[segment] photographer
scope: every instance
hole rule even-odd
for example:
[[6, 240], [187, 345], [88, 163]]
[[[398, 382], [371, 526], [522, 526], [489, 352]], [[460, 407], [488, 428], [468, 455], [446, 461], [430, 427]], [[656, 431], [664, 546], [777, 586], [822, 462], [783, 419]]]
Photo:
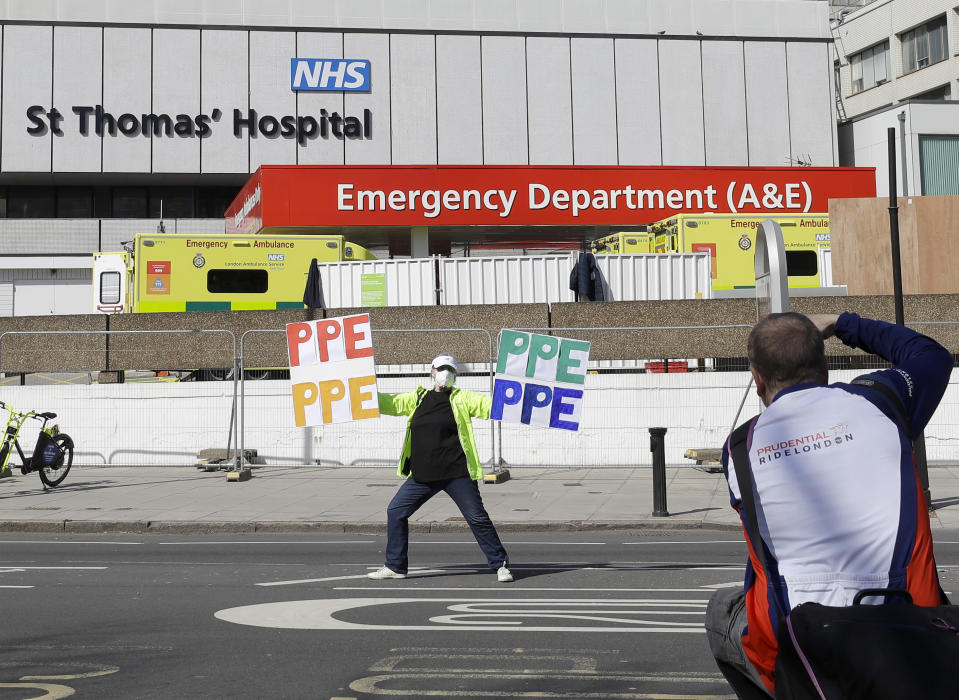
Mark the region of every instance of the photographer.
[[[849, 606], [860, 589], [889, 587], [908, 590], [917, 605], [934, 606], [947, 602], [939, 584], [932, 548], [928, 508], [915, 468], [909, 435], [921, 433], [943, 396], [954, 364], [951, 354], [936, 342], [905, 327], [844, 313], [838, 316], [786, 313], [766, 316], [750, 332], [747, 353], [757, 392], [767, 409], [757, 418], [746, 444], [761, 542], [750, 541], [735, 470], [730, 467], [730, 442], [724, 447], [722, 459], [733, 506], [743, 519], [749, 553], [743, 590], [727, 589], [716, 592], [707, 606], [706, 627], [711, 650], [724, 676], [743, 699], [774, 694], [779, 615], [809, 601], [834, 606]], [[863, 375], [849, 384], [829, 384], [823, 339], [834, 334], [848, 346], [881, 356], [895, 367]], [[764, 547], [765, 569], [756, 554], [756, 547]]]

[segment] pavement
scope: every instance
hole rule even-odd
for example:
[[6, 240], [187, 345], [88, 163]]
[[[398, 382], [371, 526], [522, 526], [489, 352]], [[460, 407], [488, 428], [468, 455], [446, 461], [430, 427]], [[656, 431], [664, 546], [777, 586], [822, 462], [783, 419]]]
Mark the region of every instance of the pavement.
[[[249, 481], [228, 481], [226, 470], [209, 472], [193, 467], [75, 467], [56, 489], [45, 490], [35, 473], [0, 479], [0, 532], [141, 532], [174, 533], [332, 532], [366, 534], [385, 534], [386, 507], [401, 482], [392, 467], [253, 467]], [[666, 516], [653, 517], [652, 468], [585, 468], [511, 467], [509, 481], [482, 484], [480, 494], [499, 531], [562, 531], [616, 529], [715, 529], [741, 531], [737, 514], [730, 508], [724, 476], [689, 466], [667, 467]], [[937, 466], [929, 468], [933, 528], [959, 528], [959, 466]], [[412, 533], [465, 531], [467, 525], [451, 500], [440, 493], [421, 508], [409, 521]]]

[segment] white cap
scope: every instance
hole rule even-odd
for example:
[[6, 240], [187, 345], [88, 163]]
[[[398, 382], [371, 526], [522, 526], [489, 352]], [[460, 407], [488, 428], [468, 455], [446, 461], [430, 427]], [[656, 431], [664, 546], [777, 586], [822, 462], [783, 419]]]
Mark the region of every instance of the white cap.
[[439, 355], [433, 359], [431, 364], [432, 368], [439, 369], [440, 367], [447, 366], [451, 367], [453, 371], [458, 373], [458, 366], [454, 357], [450, 355]]

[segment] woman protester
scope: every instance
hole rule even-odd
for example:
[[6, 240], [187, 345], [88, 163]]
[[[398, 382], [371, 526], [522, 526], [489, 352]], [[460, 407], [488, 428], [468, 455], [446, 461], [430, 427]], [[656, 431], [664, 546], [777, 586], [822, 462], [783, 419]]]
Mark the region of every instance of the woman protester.
[[454, 387], [459, 366], [451, 355], [438, 355], [432, 362], [432, 390], [420, 386], [413, 392], [397, 394], [378, 393], [380, 413], [386, 415], [409, 416], [406, 434], [398, 467], [398, 475], [407, 478], [387, 507], [388, 535], [385, 566], [367, 575], [372, 579], [404, 579], [408, 570], [408, 520], [419, 508], [440, 491], [445, 491], [458, 506], [499, 582], [510, 582], [514, 579], [508, 567], [508, 556], [482, 502], [477, 482], [483, 478], [472, 427], [472, 417], [489, 419], [492, 401], [490, 397]]

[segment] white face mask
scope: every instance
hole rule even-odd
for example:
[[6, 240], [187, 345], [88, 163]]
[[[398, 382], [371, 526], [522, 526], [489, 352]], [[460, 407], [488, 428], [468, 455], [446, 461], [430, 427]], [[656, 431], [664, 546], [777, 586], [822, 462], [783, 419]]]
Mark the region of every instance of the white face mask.
[[433, 380], [436, 385], [445, 388], [450, 388], [455, 384], [456, 375], [451, 371], [446, 369], [437, 371], [437, 372]]

